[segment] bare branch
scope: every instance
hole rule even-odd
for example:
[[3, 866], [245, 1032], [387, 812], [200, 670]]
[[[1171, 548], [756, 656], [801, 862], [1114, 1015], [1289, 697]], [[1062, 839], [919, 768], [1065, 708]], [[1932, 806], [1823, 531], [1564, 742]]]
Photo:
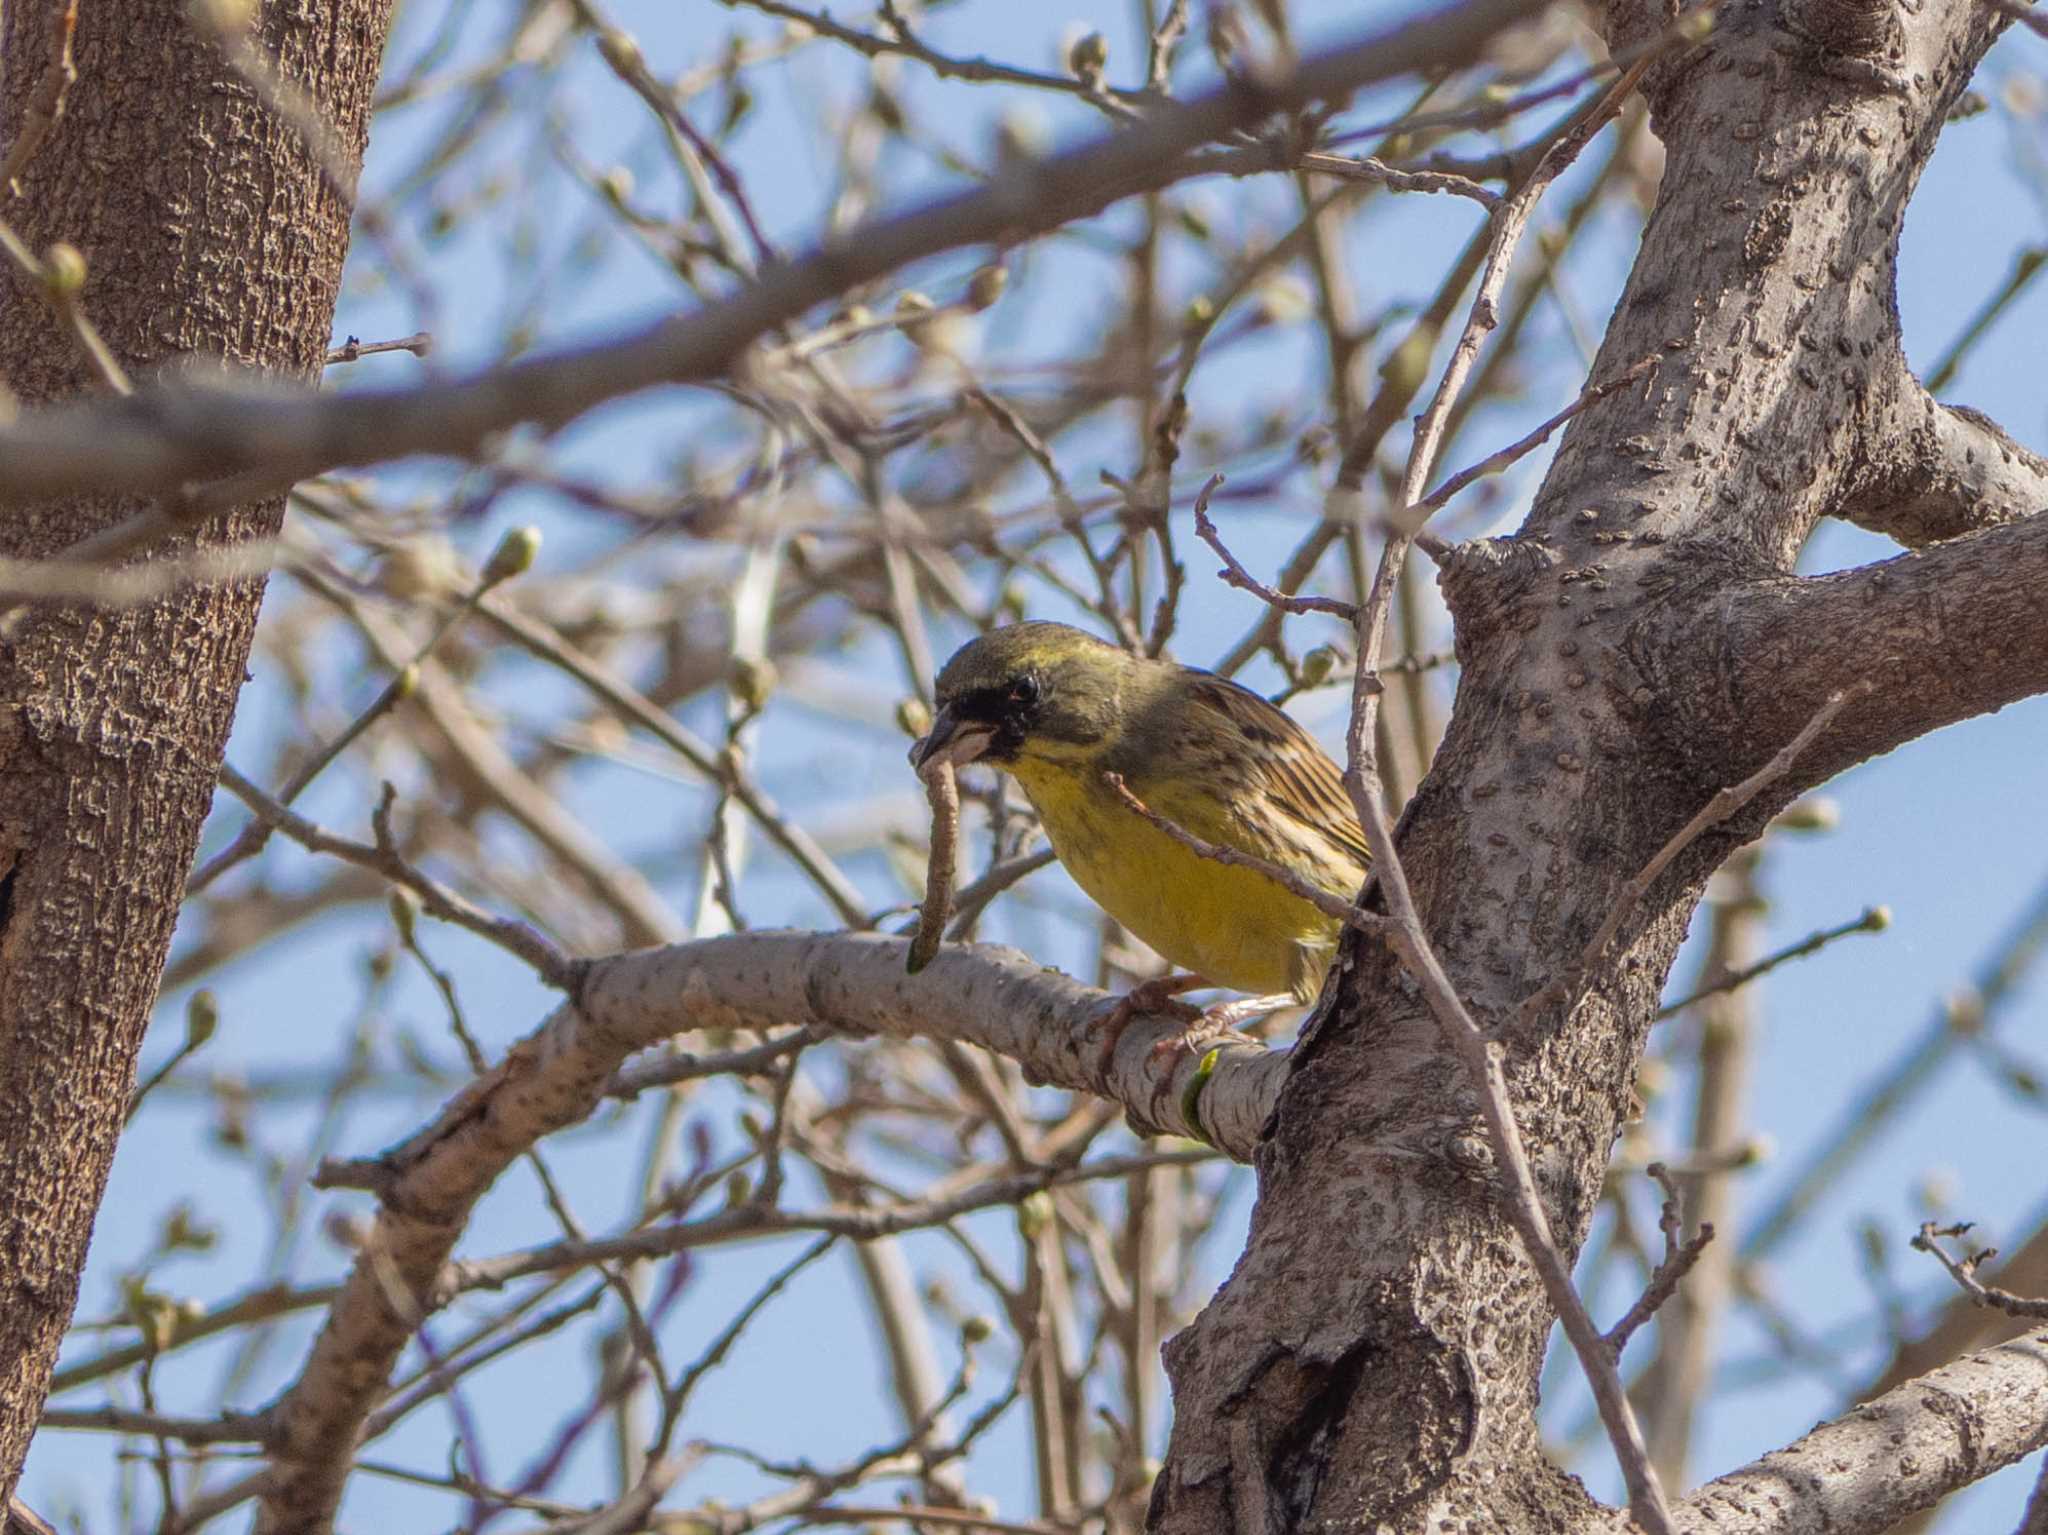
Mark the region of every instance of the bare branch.
[[[1114, 1000], [1008, 950], [966, 945], [944, 948], [920, 976], [905, 973], [905, 942], [880, 936], [744, 933], [593, 961], [577, 996], [448, 1105], [434, 1123], [376, 1160], [380, 1213], [297, 1381], [278, 1403], [276, 1473], [264, 1491], [263, 1530], [297, 1529], [328, 1516], [346, 1478], [347, 1447], [381, 1394], [391, 1366], [440, 1292], [444, 1265], [474, 1203], [505, 1168], [543, 1137], [589, 1115], [626, 1056], [686, 1029], [802, 1025], [842, 1033], [957, 1039], [1009, 1054], [1036, 1080], [1112, 1096], [1133, 1116], [1248, 1158], [1277, 1096], [1287, 1058], [1243, 1037], [1225, 1038], [1198, 1063], [1181, 1052], [1124, 1051], [1105, 1069], [1099, 1046]], [[1161, 1014], [1134, 1020], [1130, 1031], [1152, 1045], [1181, 1037], [1181, 1020]]]
[[1300, 157], [1299, 168], [1310, 173], [1387, 186], [1390, 190], [1446, 194], [1463, 197], [1479, 203], [1490, 211], [1498, 207], [1501, 201], [1499, 195], [1466, 177], [1450, 173], [1424, 170], [1404, 170], [1388, 166], [1373, 157], [1348, 157], [1312, 151]]
[[1941, 404], [1899, 364], [1893, 377], [1892, 398], [1883, 420], [1872, 427], [1873, 439], [1883, 446], [1845, 489], [1840, 516], [1915, 548], [2048, 510], [2048, 460], [2018, 442], [1987, 415], [1967, 407]]
[[[1709, 654], [1725, 658], [1726, 670], [1701, 697], [1714, 712], [1698, 720], [1698, 749], [1720, 761], [1754, 755], [1764, 742], [1786, 737], [1832, 693], [1862, 685], [1825, 739], [1803, 757], [1787, 787], [1803, 791], [1857, 762], [1959, 720], [1970, 718], [2048, 689], [2048, 640], [2039, 621], [2039, 594], [2048, 575], [2048, 517], [2031, 516], [1855, 569], [1817, 577], [1778, 577], [1729, 588], [1683, 622], [1666, 626], [1644, 658], [1652, 683], [1696, 671]], [[1947, 599], [1946, 594], [1969, 592], [1965, 604]]]
[[1647, 1323], [1673, 1294], [1713, 1239], [1715, 1232], [1711, 1223], [1703, 1223], [1695, 1237], [1681, 1241], [1682, 1225], [1678, 1192], [1667, 1168], [1661, 1163], [1653, 1163], [1645, 1170], [1660, 1183], [1665, 1193], [1658, 1226], [1664, 1237], [1664, 1252], [1644, 1290], [1625, 1315], [1603, 1337], [1617, 1360], [1634, 1334]]
[[1539, 0], [1466, 0], [1463, 5], [1307, 61], [1278, 79], [1232, 79], [1207, 95], [1157, 113], [1143, 123], [917, 210], [852, 230], [803, 258], [768, 270], [750, 287], [691, 314], [620, 339], [535, 358], [444, 384], [327, 396], [276, 389], [150, 389], [125, 407], [61, 406], [30, 414], [0, 431], [0, 505], [89, 491], [162, 492], [203, 480], [235, 477], [240, 500], [343, 464], [473, 450], [489, 436], [520, 423], [559, 426], [606, 400], [663, 383], [700, 381], [726, 374], [764, 332], [912, 261], [964, 246], [1015, 239], [1093, 214], [1126, 196], [1165, 185], [1196, 169], [1183, 159], [1188, 151], [1267, 116], [1426, 66], [1449, 66], [1472, 56], [1503, 28], [1543, 8]]
[[1956, 1259], [1942, 1245], [1942, 1239], [1960, 1238], [1972, 1228], [1968, 1222], [1944, 1226], [1924, 1221], [1910, 1245], [1916, 1250], [1929, 1253], [1936, 1257], [1952, 1278], [1978, 1305], [2002, 1311], [2013, 1317], [2037, 1320], [2048, 1319], [2048, 1298], [2026, 1298], [1996, 1287], [1986, 1286], [1977, 1277], [1978, 1268], [1996, 1256], [1996, 1249], [1985, 1249]]
[[1560, 426], [1605, 397], [1649, 374], [1660, 358], [1655, 354], [1641, 359], [1617, 375], [1588, 384], [1574, 401], [1524, 436], [1445, 480], [1439, 487], [1404, 512], [1394, 513], [1395, 522], [1412, 533], [1419, 533], [1426, 521], [1460, 492], [1479, 479], [1501, 472], [1545, 442]]
[[1192, 508], [1196, 534], [1226, 563], [1218, 575], [1230, 586], [1249, 592], [1280, 612], [1294, 614], [1323, 613], [1355, 624], [1358, 609], [1355, 604], [1333, 598], [1284, 594], [1260, 582], [1247, 571], [1224, 543], [1208, 513], [1209, 500], [1214, 491], [1226, 481], [1222, 474], [1211, 475], [1196, 497]]
[[268, 1414], [226, 1414], [214, 1419], [191, 1419], [111, 1405], [78, 1409], [46, 1409], [40, 1422], [43, 1428], [65, 1430], [96, 1430], [122, 1434], [136, 1434], [175, 1440], [188, 1444], [263, 1443], [269, 1436], [270, 1422]]
[[1954, 1491], [2018, 1461], [2048, 1444], [2048, 1330], [1968, 1356], [1921, 1376], [1809, 1433], [1793, 1444], [1707, 1484], [1680, 1504], [1678, 1528], [1691, 1535], [1876, 1535]]
[[[481, 935], [528, 963], [548, 984], [567, 991], [576, 983], [578, 964], [528, 924], [513, 919], [496, 917], [409, 865], [382, 834], [377, 845], [362, 844], [330, 833], [276, 802], [231, 766], [223, 764], [220, 781], [266, 823], [313, 852], [331, 855], [375, 872], [419, 896], [425, 912]], [[387, 797], [378, 815], [387, 818], [391, 792], [387, 784]]]
[[350, 335], [341, 346], [329, 349], [325, 359], [325, 366], [351, 363], [367, 356], [403, 351], [420, 358], [428, 357], [433, 348], [433, 337], [429, 332], [422, 331], [403, 337], [384, 341], [365, 343]]
[[1737, 972], [1725, 976], [1675, 1001], [1661, 1005], [1652, 1021], [1662, 1021], [1693, 1007], [1707, 998], [1736, 990], [1749, 984], [1783, 965], [1811, 955], [1841, 938], [1863, 932], [1878, 933], [1888, 929], [1891, 921], [1890, 910], [1886, 905], [1869, 906], [1856, 918], [1831, 928], [1819, 930]]

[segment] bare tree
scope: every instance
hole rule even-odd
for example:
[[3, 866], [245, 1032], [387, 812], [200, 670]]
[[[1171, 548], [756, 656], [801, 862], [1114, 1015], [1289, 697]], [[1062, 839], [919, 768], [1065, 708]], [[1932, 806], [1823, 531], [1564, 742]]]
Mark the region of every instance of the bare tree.
[[[381, 12], [164, 15], [180, 67], [81, 22], [72, 82], [65, 13], [8, 14], [9, 106], [23, 214], [10, 381], [32, 407], [0, 427], [0, 500], [22, 509], [1, 570], [16, 759], [1, 800], [10, 1119], [2, 1126], [10, 1479], [35, 1421], [132, 1445], [114, 1516], [190, 1531], [254, 1502], [259, 1530], [325, 1530], [369, 1476], [424, 1487], [463, 1528], [742, 1530], [862, 1522], [989, 1529], [1883, 1531], [2048, 1443], [2048, 1353], [2023, 1263], [1989, 1288], [1946, 1229], [1919, 1237], [2002, 1332], [1878, 1293], [1871, 1328], [1897, 1346], [1872, 1398], [1759, 1461], [1688, 1488], [1726, 1313], [1773, 1314], [1758, 1264], [1929, 1069], [1912, 1053], [1752, 1228], [1737, 1201], [1759, 975], [1886, 922], [1875, 909], [1771, 954], [1757, 916], [1774, 843], [1823, 819], [1803, 797], [1852, 764], [2048, 688], [2039, 588], [2048, 464], [1980, 412], [1940, 404], [1906, 366], [1896, 288], [1901, 221], [1936, 142], [2015, 8], [1978, 0], [1814, 0], [1675, 10], [1616, 0], [1584, 28], [1530, 0], [1468, 0], [1343, 47], [1307, 47], [1288, 8], [1142, 4], [1128, 42], [1079, 33], [1050, 68], [1000, 60], [942, 5], [848, 18], [755, 0], [714, 57], [673, 58], [587, 0], [541, 0], [508, 17], [419, 10], [379, 99], [400, 145], [357, 205], [359, 307], [403, 339], [336, 344], [327, 363], [430, 372], [334, 392], [128, 373], [196, 355], [306, 376], [322, 361], [385, 21]], [[967, 872], [945, 946], [911, 975], [903, 935], [929, 850], [907, 768], [865, 802], [849, 767], [914, 735], [950, 639], [1049, 607], [1313, 703], [1348, 687], [1346, 776], [1376, 859], [1330, 984], [1289, 1045], [1256, 1028], [1190, 1052], [1164, 1015], [1109, 1039], [1109, 992], [1153, 961], [1046, 881], [1031, 816], [994, 780], [965, 783]], [[706, 1415], [727, 1364], [843, 1245], [881, 1341], [894, 1420], [857, 1453], [730, 1441]], [[171, 1267], [220, 1237], [179, 1206], [51, 1376], [122, 1119], [246, 1161], [274, 1229], [245, 1291], [186, 1304]], [[171, 987], [211, 979], [305, 922], [354, 919], [368, 962], [299, 1073], [201, 1075], [235, 1009], [193, 993], [183, 1036], [129, 1097], [138, 1045], [214, 776], [223, 824], [188, 882]], [[1602, 215], [1647, 204], [1639, 250], [1603, 338], [1565, 362], [1575, 256]], [[820, 108], [831, 195], [797, 197], [761, 93], [817, 57], [858, 97]], [[1626, 1507], [1589, 1495], [1538, 1408], [1547, 1340], [1559, 1322]], [[578, 298], [630, 270], [678, 289], [682, 312], [638, 331], [535, 351]], [[1056, 153], [1017, 115], [972, 143], [919, 92], [931, 80], [1059, 104], [1091, 131]], [[598, 408], [656, 385], [689, 385], [681, 457], [636, 480]], [[1635, 1113], [1653, 1022], [1696, 1017], [1689, 1140]], [[586, 1121], [640, 1136], [629, 1216], [599, 1225], [562, 1137]], [[1358, 239], [1444, 238], [1446, 201], [1470, 216], [1421, 291], [1365, 298]], [[1984, 1041], [2048, 926], [2035, 912], [1931, 1039]], [[644, 769], [680, 777], [688, 845], [650, 852], [613, 785]], [[262, 572], [288, 577], [261, 638], [268, 718], [222, 763]], [[1001, 1515], [975, 1483], [1010, 1416], [1027, 1420], [1036, 1520]], [[1248, 1242], [1213, 1298], [1198, 1276], [1234, 1161], [1257, 1171]], [[744, 1241], [776, 1252], [715, 1326], [694, 1312], [699, 1260]], [[1824, 518], [1885, 534], [1907, 553], [1820, 577], [1793, 569]], [[482, 1399], [484, 1373], [544, 1357], [563, 1373], [545, 1430]], [[1556, 438], [1516, 532], [1453, 538], [1446, 529]], [[1271, 340], [1307, 340], [1320, 386], [1247, 400], [1234, 368]], [[545, 1222], [518, 1245], [465, 1246], [482, 1199], [509, 1176]], [[486, 231], [508, 256], [488, 343], [464, 274], [441, 249]], [[1205, 542], [1257, 617], [1220, 644], [1189, 566]], [[1533, 377], [1549, 394], [1528, 435], [1454, 461]], [[1666, 979], [1718, 869], [1705, 968], [1667, 1005]], [[526, 1031], [475, 1005], [509, 968], [551, 1010]], [[1068, 260], [1112, 273], [1082, 341], [1042, 314], [1088, 289]], [[1663, 1157], [1659, 1241], [1639, 1238], [1630, 1170]], [[2044, 264], [2024, 261], [1938, 372], [1948, 376]], [[394, 1095], [419, 1127], [372, 1155], [357, 1128]], [[396, 1463], [428, 1406], [447, 1410], [452, 1451]], [[544, 559], [529, 507], [576, 532], [567, 564]], [[906, 155], [965, 189], [901, 200]], [[313, 1231], [346, 1250], [343, 1273], [301, 1278]], [[1317, 506], [1285, 552], [1254, 512]], [[1033, 932], [1037, 958], [973, 940], [984, 923]], [[624, 140], [579, 113], [592, 98], [632, 109]], [[608, 1488], [570, 1469], [608, 1435]], [[1836, 1361], [1785, 1327], [1790, 1368]], [[1053, 952], [1094, 965], [1091, 985], [1041, 966]], [[1634, 1304], [1594, 1320], [1619, 1274]]]

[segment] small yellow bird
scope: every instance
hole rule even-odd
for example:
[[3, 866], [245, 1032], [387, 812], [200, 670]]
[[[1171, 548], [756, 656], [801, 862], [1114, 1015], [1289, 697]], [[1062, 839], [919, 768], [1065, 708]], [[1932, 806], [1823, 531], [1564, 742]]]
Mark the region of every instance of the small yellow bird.
[[1159, 1009], [1173, 993], [1209, 984], [1255, 994], [1259, 1002], [1232, 1005], [1239, 1017], [1314, 998], [1334, 954], [1340, 923], [1259, 871], [1205, 857], [1144, 818], [1119, 795], [1106, 776], [1114, 773], [1150, 809], [1195, 837], [1277, 864], [1348, 904], [1364, 884], [1370, 854], [1337, 766], [1301, 726], [1261, 696], [1209, 672], [1129, 653], [1065, 624], [1032, 620], [997, 629], [959, 649], [937, 679], [938, 714], [911, 758], [920, 769], [937, 760], [989, 762], [1014, 776], [1037, 811], [1054, 852], [1080, 887], [1108, 913], [1171, 963], [1193, 973], [1139, 987], [1121, 1012]]

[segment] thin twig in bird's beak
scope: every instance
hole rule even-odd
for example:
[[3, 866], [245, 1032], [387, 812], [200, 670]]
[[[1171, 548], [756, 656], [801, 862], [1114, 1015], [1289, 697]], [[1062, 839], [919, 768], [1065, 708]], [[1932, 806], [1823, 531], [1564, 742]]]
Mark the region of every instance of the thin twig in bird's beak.
[[933, 818], [925, 898], [921, 906], [919, 924], [909, 948], [906, 967], [911, 975], [920, 972], [936, 955], [952, 905], [957, 856], [959, 825], [959, 801], [953, 763], [942, 755], [920, 768]]

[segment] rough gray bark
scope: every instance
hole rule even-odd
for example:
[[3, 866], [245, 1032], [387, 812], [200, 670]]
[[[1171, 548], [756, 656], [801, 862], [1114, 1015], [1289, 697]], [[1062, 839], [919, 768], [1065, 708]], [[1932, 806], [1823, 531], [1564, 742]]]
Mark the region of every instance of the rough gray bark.
[[[1505, 1044], [1515, 1107], [1560, 1239], [1582, 1241], [1663, 980], [1709, 871], [1795, 794], [1864, 756], [2048, 686], [2048, 643], [2037, 608], [2048, 520], [1981, 529], [2048, 505], [2048, 472], [1980, 417], [1935, 406], [1904, 367], [1894, 295], [1897, 237], [1908, 201], [1947, 113], [2002, 21], [1976, 0], [1725, 7], [1707, 44], [1658, 65], [1644, 86], [1669, 157], [1662, 190], [1593, 376], [1660, 355], [1653, 377], [1574, 420], [1523, 530], [1453, 550], [1441, 574], [1463, 668], [1456, 712], [1435, 765], [1405, 815], [1399, 843], [1426, 923], [1468, 1006]], [[1177, 1418], [1150, 1521], [1160, 1531], [1592, 1529], [1612, 1519], [1542, 1455], [1533, 1412], [1550, 1311], [1496, 1198], [1472, 1094], [1400, 965], [1376, 946], [1354, 944], [1303, 1048], [1258, 1161], [1260, 1193], [1248, 1249], [1217, 1299], [1167, 1351]], [[1821, 739], [1747, 809], [1691, 847], [1636, 907], [1575, 1005], [1527, 1013], [1526, 1001], [1573, 967], [1629, 879], [1714, 793], [1767, 763], [1836, 691], [1868, 682]], [[1817, 520], [1853, 517], [1915, 543], [1970, 534], [1873, 569], [1810, 582], [1789, 573]], [[1654, 34], [1664, 15], [1617, 0], [1607, 21], [1617, 48]]]
[[[261, 581], [230, 581], [116, 613], [32, 607], [0, 644], [0, 1104], [0, 1440], [0, 1495], [14, 1486], [75, 1301], [81, 1269], [192, 852], [211, 799], [260, 599]], [[317, 374], [327, 344], [350, 218], [296, 135], [197, 33], [178, 0], [82, 7], [66, 113], [35, 154], [5, 212], [35, 251], [67, 239], [87, 258], [83, 308], [130, 372], [216, 357], [305, 380]], [[331, 123], [342, 158], [359, 164], [389, 13], [388, 0], [338, 0], [318, 6], [265, 6], [258, 42], [285, 81], [308, 94]], [[0, 283], [0, 354], [9, 388], [30, 403], [77, 393], [90, 379], [69, 334], [27, 283]], [[0, 555], [42, 558], [136, 513], [147, 502], [90, 497], [40, 505], [0, 525]], [[6, 142], [12, 143], [49, 57], [52, 5], [16, 2], [4, 14]], [[281, 498], [212, 517], [196, 537], [220, 544], [275, 534]]]

